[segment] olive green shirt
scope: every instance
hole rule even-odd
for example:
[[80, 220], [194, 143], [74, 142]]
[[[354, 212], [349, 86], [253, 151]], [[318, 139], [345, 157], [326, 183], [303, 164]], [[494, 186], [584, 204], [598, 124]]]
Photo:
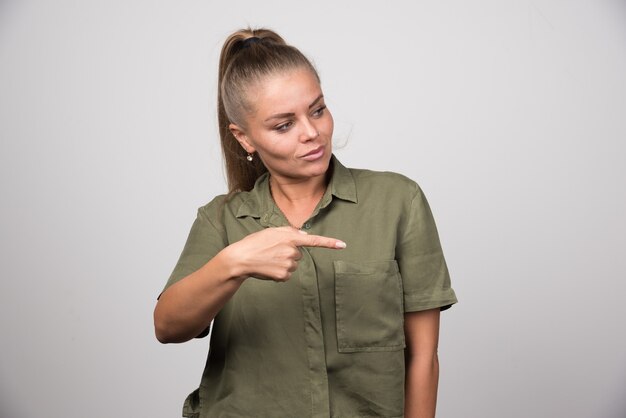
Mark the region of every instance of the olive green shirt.
[[[415, 182], [399, 174], [346, 168], [333, 156], [330, 167], [332, 176], [325, 194], [303, 229], [310, 233], [340, 239], [347, 243], [347, 249], [301, 248], [302, 258], [289, 281], [284, 283], [248, 278], [217, 315], [213, 323], [208, 357], [199, 388], [186, 399], [183, 409], [184, 417], [350, 418], [355, 417], [402, 417], [404, 406], [404, 312], [447, 308], [457, 302], [450, 280], [433, 217], [425, 196]], [[259, 178], [252, 191], [237, 193], [229, 199], [221, 195], [199, 210], [183, 251], [166, 287], [197, 270], [226, 246], [265, 228], [289, 225], [272, 199], [266, 174]]]

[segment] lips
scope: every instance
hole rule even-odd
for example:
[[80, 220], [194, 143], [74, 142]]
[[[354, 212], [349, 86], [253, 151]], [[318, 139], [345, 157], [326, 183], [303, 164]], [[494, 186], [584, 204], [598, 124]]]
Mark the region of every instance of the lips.
[[309, 161], [315, 160], [321, 157], [324, 153], [324, 146], [319, 146], [301, 157], [302, 158]]

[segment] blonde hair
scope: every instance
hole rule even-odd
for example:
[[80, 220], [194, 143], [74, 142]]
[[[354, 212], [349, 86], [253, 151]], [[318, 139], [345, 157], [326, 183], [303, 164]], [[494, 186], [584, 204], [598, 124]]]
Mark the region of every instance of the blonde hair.
[[218, 87], [218, 118], [220, 138], [225, 164], [229, 192], [248, 191], [252, 189], [257, 178], [268, 170], [258, 156], [251, 161], [246, 160], [247, 154], [235, 138], [229, 128], [230, 122], [245, 128], [246, 115], [254, 111], [254, 103], [248, 102], [247, 91], [254, 85], [262, 81], [266, 76], [302, 68], [310, 70], [319, 82], [319, 77], [312, 63], [296, 48], [287, 44], [282, 37], [273, 31], [265, 28], [255, 29], [248, 28], [236, 31], [227, 38], [220, 53]]

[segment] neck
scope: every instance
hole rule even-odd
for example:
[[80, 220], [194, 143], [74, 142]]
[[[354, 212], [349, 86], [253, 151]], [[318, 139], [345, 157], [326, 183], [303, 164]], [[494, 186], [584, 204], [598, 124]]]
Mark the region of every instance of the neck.
[[269, 181], [270, 189], [274, 201], [290, 225], [295, 228], [301, 228], [302, 224], [308, 220], [321, 200], [327, 187], [327, 175], [322, 175], [314, 178], [310, 178], [303, 181], [282, 181], [270, 175]]
[[297, 180], [283, 179], [270, 175], [269, 181], [272, 193], [275, 200], [291, 204], [296, 205], [300, 202], [306, 202], [312, 200], [318, 200], [324, 194], [327, 184], [326, 174], [302, 180]]

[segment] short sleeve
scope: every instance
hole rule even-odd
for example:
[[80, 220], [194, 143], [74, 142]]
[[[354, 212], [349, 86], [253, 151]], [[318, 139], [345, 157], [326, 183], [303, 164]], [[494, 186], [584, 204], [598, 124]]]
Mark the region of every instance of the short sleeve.
[[400, 226], [396, 251], [396, 257], [403, 283], [404, 312], [419, 311], [437, 308], [445, 310], [458, 301], [451, 285], [450, 278], [434, 219], [428, 202], [420, 187], [416, 185], [416, 192], [411, 201], [408, 212]]
[[168, 287], [201, 268], [227, 245], [225, 240], [223, 230], [215, 226], [215, 221], [210, 218], [216, 214], [210, 212], [209, 205], [198, 208], [196, 220], [193, 223], [186, 242], [178, 261], [163, 290], [164, 292]]

